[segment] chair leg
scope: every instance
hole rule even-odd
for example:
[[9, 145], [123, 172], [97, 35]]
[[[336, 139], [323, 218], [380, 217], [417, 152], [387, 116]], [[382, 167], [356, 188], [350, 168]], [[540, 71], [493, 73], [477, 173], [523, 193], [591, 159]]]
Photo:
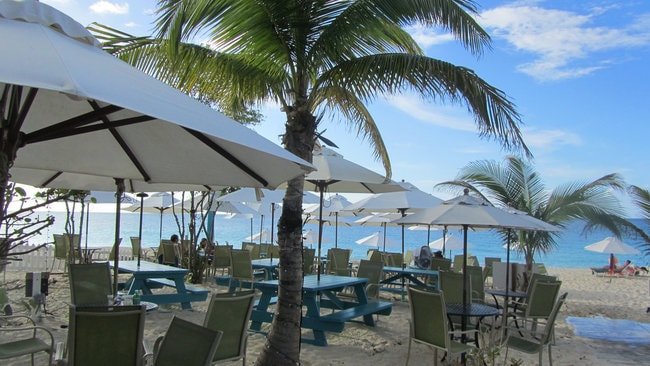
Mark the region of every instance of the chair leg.
[[548, 351], [549, 361], [549, 365], [552, 366], [552, 360], [551, 347], [551, 343], [549, 343], [548, 346]]
[[409, 361], [410, 357], [411, 349], [412, 340], [410, 336], [409, 339], [409, 341], [407, 355], [406, 361], [405, 365], [408, 366]]
[[438, 364], [438, 350], [436, 349], [434, 349], [434, 366], [437, 366]]

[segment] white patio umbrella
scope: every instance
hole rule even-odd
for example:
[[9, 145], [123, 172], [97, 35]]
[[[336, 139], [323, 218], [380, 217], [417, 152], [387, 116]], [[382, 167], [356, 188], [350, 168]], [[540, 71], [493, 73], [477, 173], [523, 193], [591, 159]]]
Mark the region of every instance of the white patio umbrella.
[[324, 216], [322, 219], [324, 223], [328, 221], [327, 216], [334, 216], [335, 236], [335, 248], [339, 247], [338, 246], [338, 230], [339, 216], [343, 211], [345, 207], [352, 203], [344, 197], [338, 194], [336, 194], [324, 201], [324, 205], [321, 211], [321, 209], [320, 204], [311, 205], [305, 208], [304, 213], [311, 215], [316, 215], [315, 219], [321, 220], [320, 216], [317, 215], [322, 212]]
[[[413, 224], [425, 224], [443, 226], [459, 225], [463, 227], [463, 307], [467, 304], [466, 292], [467, 280], [466, 268], [467, 264], [467, 234], [469, 227], [514, 229], [519, 230], [541, 230], [545, 225], [537, 223], [533, 219], [523, 218], [521, 214], [513, 214], [495, 207], [483, 200], [469, 195], [469, 190], [465, 189], [464, 194], [446, 201], [435, 207], [421, 210], [411, 215], [402, 218], [395, 221], [396, 223]], [[466, 318], [462, 317], [462, 331], [466, 326]]]
[[[310, 229], [303, 233], [303, 244], [307, 244], [311, 246], [311, 245], [318, 244], [318, 234], [311, 229]], [[325, 236], [323, 236], [322, 239], [323, 242], [329, 242], [332, 240]]]
[[[464, 250], [464, 245], [463, 240], [459, 239], [456, 235], [448, 234], [438, 239], [433, 241], [428, 244], [431, 249], [439, 250], [443, 252], [443, 254], [445, 250], [451, 251], [452, 250]], [[466, 247], [469, 249], [473, 248], [472, 244], [468, 242]]]
[[386, 234], [388, 225], [395, 220], [401, 216], [395, 213], [378, 213], [364, 216], [354, 221], [353, 220], [353, 224], [364, 226], [381, 226], [383, 229], [383, 239], [381, 240], [386, 240]]
[[175, 197], [169, 192], [157, 192], [151, 194], [144, 198], [139, 202], [127, 207], [126, 210], [134, 212], [146, 213], [158, 213], [160, 217], [159, 224], [159, 240], [162, 240], [163, 218], [163, 214], [166, 213], [172, 212], [172, 206], [182, 201]]
[[614, 258], [614, 254], [623, 254], [638, 255], [642, 253], [639, 250], [623, 242], [619, 239], [615, 237], [606, 237], [606, 238], [598, 242], [585, 246], [584, 249], [595, 252], [602, 253], [610, 253], [610, 268], [613, 270], [611, 267], [615, 266]]
[[[341, 155], [323, 146], [317, 145], [314, 150], [312, 162], [316, 169], [305, 176], [305, 190], [318, 191], [320, 198], [319, 203], [320, 207], [318, 217], [323, 219], [324, 195], [325, 191], [347, 193], [374, 193], [399, 191], [404, 190], [400, 186], [388, 180], [383, 176], [368, 169], [362, 166], [347, 160]], [[322, 219], [319, 223], [319, 240], [317, 258], [321, 258], [321, 253], [323, 224]], [[320, 261], [316, 279], [320, 279]]]
[[277, 241], [277, 235], [271, 236], [271, 232], [267, 227], [260, 232], [256, 233], [251, 236], [247, 237], [243, 240], [253, 242], [258, 241], [261, 243], [276, 243]]
[[[16, 1], [0, 1], [0, 48], [3, 52], [0, 74], [1, 106], [6, 119], [0, 127], [1, 153], [6, 159], [1, 176], [14, 182], [40, 187], [107, 190], [115, 189], [118, 196], [138, 184], [156, 183], [214, 187], [230, 185], [273, 188], [290, 178], [303, 174], [312, 169], [312, 165], [293, 155], [238, 123], [112, 56], [101, 50], [99, 43], [82, 25], [48, 5], [32, 0]], [[116, 205], [116, 231], [114, 247], [119, 250], [119, 219], [120, 201]], [[4, 207], [4, 192], [0, 196], [0, 207]], [[136, 189], [132, 191], [158, 191], [158, 189]], [[0, 189], [4, 190], [7, 181], [0, 181]], [[114, 273], [117, 277], [118, 255]]]
[[[271, 236], [275, 237], [274, 230], [274, 220], [276, 205], [282, 204], [285, 193], [285, 189], [279, 189], [273, 190], [254, 188], [242, 188], [238, 190], [217, 198], [216, 201], [221, 202], [235, 202], [244, 203], [255, 210], [260, 217], [260, 233], [263, 229], [263, 224], [264, 216], [271, 216]], [[310, 192], [303, 192], [303, 203], [313, 204], [319, 202], [318, 197]]]
[[[376, 194], [354, 203], [346, 208], [346, 210], [361, 212], [365, 211], [378, 212], [398, 212], [402, 217], [406, 216], [408, 210], [434, 207], [440, 204], [442, 200], [432, 195], [422, 191], [410, 183], [402, 181], [399, 184], [405, 189], [401, 191]], [[403, 257], [405, 250], [405, 242], [404, 225], [401, 225], [401, 252]], [[402, 278], [402, 287], [404, 287], [404, 278]]]
[[370, 235], [355, 241], [357, 244], [370, 246], [375, 247], [380, 251], [383, 246], [384, 252], [388, 246], [388, 248], [400, 248], [400, 243], [393, 240], [384, 236], [380, 231], [378, 231]]

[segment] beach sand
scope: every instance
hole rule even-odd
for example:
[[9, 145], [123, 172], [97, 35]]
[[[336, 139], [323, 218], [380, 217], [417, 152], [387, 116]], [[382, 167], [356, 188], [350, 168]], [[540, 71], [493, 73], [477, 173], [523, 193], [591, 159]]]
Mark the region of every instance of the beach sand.
[[[549, 268], [549, 273], [559, 276], [562, 281], [561, 292], [569, 292], [566, 304], [561, 310], [556, 326], [556, 345], [552, 348], [554, 365], [646, 365], [650, 354], [650, 343], [632, 344], [593, 339], [576, 336], [573, 329], [566, 321], [567, 316], [580, 317], [592, 317], [601, 316], [614, 319], [627, 319], [650, 324], [650, 314], [645, 311], [650, 304], [648, 276], [609, 279], [592, 275], [589, 269], [563, 269]], [[303, 343], [301, 349], [302, 366], [349, 365], [372, 366], [383, 365], [404, 365], [408, 347], [408, 321], [410, 317], [408, 303], [399, 301], [387, 294], [381, 296], [394, 301], [394, 307], [391, 316], [380, 316], [375, 328], [349, 321], [342, 333], [327, 333], [328, 345], [324, 348]], [[47, 300], [46, 313], [40, 324], [51, 329], [57, 341], [65, 341], [68, 332], [60, 326], [67, 324], [69, 293], [68, 276], [61, 273], [51, 273], [50, 278], [49, 293]], [[207, 301], [192, 303], [193, 310], [182, 310], [178, 304], [162, 306], [159, 310], [146, 313], [145, 342], [151, 346], [156, 338], [164, 333], [173, 315], [198, 323], [202, 322], [207, 306]], [[7, 271], [6, 283], [11, 300], [21, 300], [25, 293], [24, 284], [25, 273]], [[264, 345], [265, 335], [257, 333], [250, 333], [247, 351], [247, 364], [253, 365]], [[427, 347], [414, 343], [410, 365], [432, 365], [433, 352]], [[529, 355], [511, 350], [508, 356], [521, 359], [524, 365], [537, 365], [537, 355]], [[11, 361], [2, 365], [18, 365], [29, 364], [29, 356], [17, 361]], [[225, 288], [218, 288], [212, 284], [205, 284], [213, 291], [225, 292]], [[45, 364], [45, 357], [40, 355], [36, 364]], [[0, 331], [0, 342], [7, 339]], [[543, 364], [548, 364], [546, 352]], [[497, 364], [503, 364], [502, 356]], [[625, 332], [624, 328], [616, 332]], [[307, 337], [312, 335], [305, 331]]]

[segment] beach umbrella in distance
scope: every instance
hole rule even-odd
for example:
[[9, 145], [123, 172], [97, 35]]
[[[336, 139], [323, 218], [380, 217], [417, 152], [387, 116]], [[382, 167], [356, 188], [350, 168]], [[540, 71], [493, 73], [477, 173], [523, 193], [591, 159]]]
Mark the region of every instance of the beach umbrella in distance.
[[[443, 252], [447, 250], [451, 252], [451, 250], [463, 250], [464, 244], [462, 240], [456, 236], [451, 234], [447, 234], [447, 235], [439, 239], [433, 241], [428, 244], [432, 250], [439, 250]], [[472, 244], [468, 242], [466, 247], [469, 249], [473, 248]]]
[[[314, 231], [310, 229], [303, 233], [303, 244], [306, 244], [311, 246], [315, 244], [318, 244], [318, 233]], [[322, 240], [324, 242], [330, 242], [329, 238], [323, 235]]]
[[400, 217], [400, 215], [395, 213], [378, 213], [361, 217], [353, 222], [353, 224], [365, 226], [381, 226], [383, 229], [383, 236], [382, 240], [386, 240], [387, 225], [396, 219]]
[[245, 238], [244, 241], [253, 242], [258, 241], [261, 243], [273, 243], [277, 242], [277, 236], [271, 237], [271, 232], [267, 227], [260, 232], [254, 234]]
[[[140, 183], [192, 185], [207, 187], [230, 186], [275, 187], [286, 180], [306, 173], [313, 169], [312, 165], [222, 114], [103, 51], [100, 44], [85, 27], [59, 11], [41, 2], [27, 0], [23, 1], [0, 1], [0, 49], [4, 50], [0, 72], [0, 89], [5, 92], [0, 100], [5, 119], [0, 127], [4, 155], [9, 159], [2, 167], [4, 179], [37, 187], [46, 187], [91, 190], [115, 190], [119, 197], [123, 192], [154, 191], [158, 189], [130, 189]], [[119, 219], [121, 203], [117, 200], [114, 251], [119, 251]], [[119, 256], [114, 257], [114, 292], [118, 284], [117, 273]], [[0, 207], [4, 207], [4, 194], [0, 194]], [[1, 181], [0, 186], [5, 187], [8, 181]], [[0, 220], [5, 220], [3, 209]]]
[[147, 197], [143, 198], [141, 202], [131, 205], [125, 209], [134, 212], [141, 212], [158, 213], [160, 217], [159, 222], [159, 240], [162, 240], [163, 218], [163, 214], [166, 213], [172, 212], [172, 206], [181, 202], [178, 198], [176, 198], [169, 192], [158, 192], [151, 194]]
[[595, 252], [602, 253], [610, 253], [610, 270], [614, 270], [615, 263], [614, 258], [614, 254], [621, 254], [638, 255], [642, 253], [639, 250], [623, 242], [619, 239], [615, 237], [606, 237], [606, 238], [598, 242], [585, 246], [584, 249]]
[[321, 220], [320, 214], [325, 216], [321, 219], [325, 222], [327, 216], [334, 216], [335, 234], [335, 248], [338, 247], [338, 226], [339, 216], [345, 207], [351, 204], [345, 197], [338, 194], [335, 195], [324, 201], [324, 206], [321, 211], [320, 204], [312, 205], [306, 208], [305, 208], [304, 212], [311, 215], [318, 215], [318, 219]]
[[355, 243], [368, 246], [375, 247], [380, 251], [383, 246], [383, 252], [388, 248], [400, 248], [400, 243], [393, 240], [389, 238], [384, 237], [384, 235], [379, 231], [355, 241]]
[[[316, 145], [313, 152], [312, 163], [316, 169], [305, 176], [305, 182], [304, 189], [319, 192], [319, 210], [318, 217], [321, 219], [319, 223], [319, 241], [317, 254], [317, 258], [321, 258], [321, 254], [323, 223], [324, 194], [326, 190], [330, 192], [353, 193], [374, 193], [400, 191], [404, 189], [393, 182], [388, 181], [385, 177], [362, 166], [345, 159], [343, 156], [323, 146]], [[320, 280], [320, 261], [316, 279]]]

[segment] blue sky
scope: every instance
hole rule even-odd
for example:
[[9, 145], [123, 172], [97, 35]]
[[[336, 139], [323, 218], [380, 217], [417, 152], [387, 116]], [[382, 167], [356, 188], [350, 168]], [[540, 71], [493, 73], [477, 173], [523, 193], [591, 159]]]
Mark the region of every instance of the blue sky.
[[[650, 3], [645, 0], [599, 0], [577, 1], [555, 0], [523, 1], [481, 0], [479, 22], [493, 37], [492, 49], [477, 59], [464, 50], [446, 34], [429, 29], [413, 28], [409, 30], [429, 56], [474, 69], [478, 75], [505, 92], [515, 102], [522, 117], [524, 138], [534, 155], [534, 164], [549, 189], [566, 182], [592, 180], [610, 173], [621, 173], [628, 183], [650, 189], [650, 173], [645, 155], [650, 128], [646, 121], [650, 111], [650, 72], [646, 70], [650, 47]], [[507, 154], [496, 142], [479, 139], [470, 114], [461, 106], [424, 103], [415, 95], [379, 97], [370, 108], [382, 133], [391, 158], [394, 179], [410, 181], [424, 191], [446, 198], [445, 193], [434, 191], [435, 184], [455, 177], [461, 167], [472, 161], [485, 159], [500, 160]], [[69, 15], [84, 25], [97, 21], [136, 35], [150, 34], [156, 0], [117, 1], [74, 0], [42, 0]], [[320, 128], [327, 129], [325, 135], [339, 146], [338, 152], [347, 158], [382, 173], [382, 165], [373, 159], [369, 145], [356, 137], [343, 121], [333, 119]], [[275, 105], [263, 110], [267, 119], [254, 129], [277, 144], [284, 125], [284, 116]]]

